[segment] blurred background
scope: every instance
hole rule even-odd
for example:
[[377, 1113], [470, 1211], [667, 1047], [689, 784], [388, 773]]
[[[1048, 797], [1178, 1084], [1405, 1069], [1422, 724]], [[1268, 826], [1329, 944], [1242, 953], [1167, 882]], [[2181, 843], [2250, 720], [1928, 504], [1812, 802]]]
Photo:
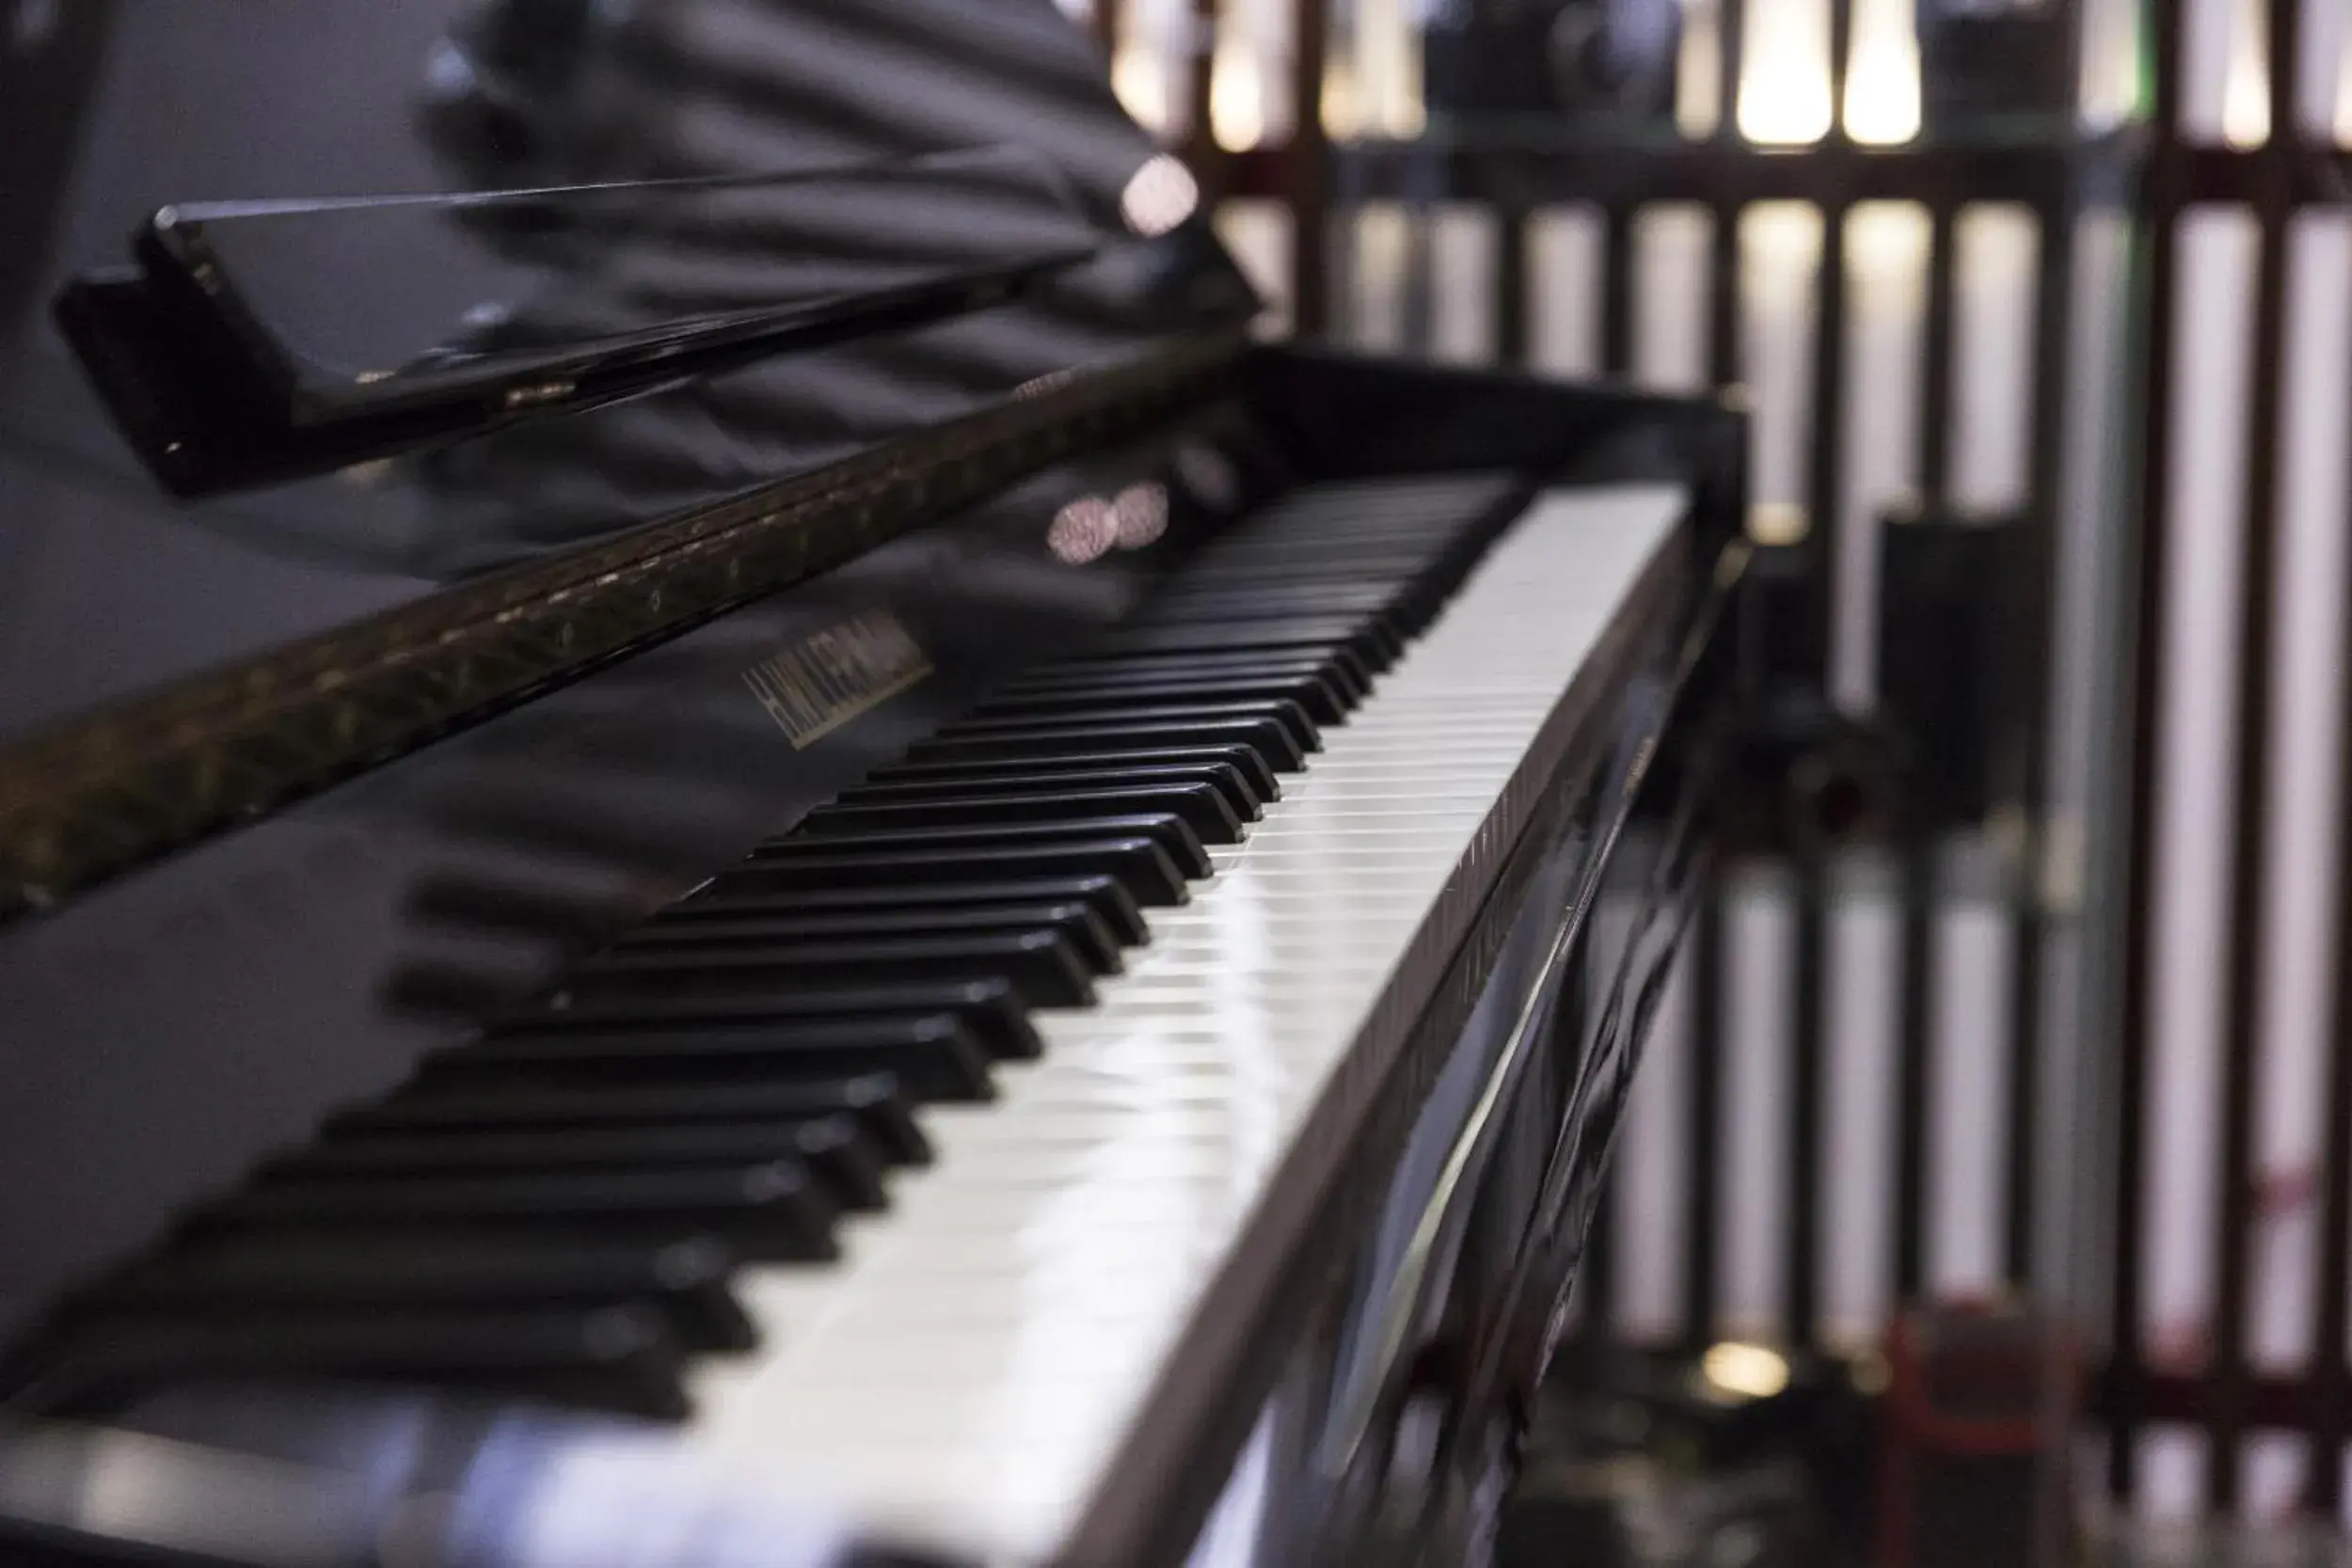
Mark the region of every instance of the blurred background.
[[[1581, 1302], [1585, 1386], [1616, 1389], [1654, 1439], [1674, 1408], [1752, 1459], [1717, 1418], [1764, 1386], [1778, 1404], [1832, 1385], [1898, 1431], [1855, 1445], [1831, 1481], [1913, 1507], [1849, 1554], [1934, 1561], [1987, 1497], [2070, 1495], [2090, 1535], [2143, 1553], [2326, 1554], [2349, 1513], [2352, 996], [2346, 996], [2347, 497], [2352, 401], [2352, 0], [1066, 0], [1104, 40], [1123, 103], [1188, 163], [1268, 303], [1264, 327], [1383, 350], [1681, 389], [1741, 383], [1755, 413], [1753, 534], [1770, 548], [1756, 626], [1783, 679], [1756, 702], [1756, 784], [1639, 1087]], [[1613, 1497], [1620, 1547], [1661, 1560], [1748, 1560], [1780, 1538], [1767, 1523], [1716, 1555], [1625, 1526], [1628, 1472], [1562, 1462], [1554, 1498]], [[1587, 1459], [1644, 1446], [1593, 1430], [1601, 1398], [1562, 1416], [1556, 1450]], [[1950, 1560], [2003, 1557], [1989, 1539]]]

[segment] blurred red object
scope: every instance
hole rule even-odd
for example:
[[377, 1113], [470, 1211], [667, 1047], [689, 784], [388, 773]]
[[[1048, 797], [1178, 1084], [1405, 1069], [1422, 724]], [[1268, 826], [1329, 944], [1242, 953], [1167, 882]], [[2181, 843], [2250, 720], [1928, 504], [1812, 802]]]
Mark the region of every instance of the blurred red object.
[[1963, 1300], [1915, 1306], [1898, 1316], [1887, 1339], [1888, 1380], [1881, 1433], [1877, 1561], [1880, 1568], [1937, 1568], [2031, 1562], [2056, 1537], [2069, 1435], [2074, 1427], [2080, 1386], [2078, 1348], [2068, 1327], [2020, 1304], [2004, 1300]]

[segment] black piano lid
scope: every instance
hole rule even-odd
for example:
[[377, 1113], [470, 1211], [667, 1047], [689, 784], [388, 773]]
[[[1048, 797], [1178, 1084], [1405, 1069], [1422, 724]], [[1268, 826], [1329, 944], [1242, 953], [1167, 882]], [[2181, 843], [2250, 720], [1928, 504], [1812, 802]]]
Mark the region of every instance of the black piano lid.
[[[64, 6], [0, 64], [0, 141], [48, 157], [35, 178], [8, 181], [0, 220], [0, 747], [131, 695], [506, 571], [535, 568], [630, 531], [1003, 405], [1008, 394], [1081, 370], [1133, 364], [1158, 342], [1246, 320], [1254, 301], [1197, 215], [1188, 181], [1116, 106], [1095, 45], [1045, 0], [668, 0], [624, 8], [582, 0], [468, 0], [328, 9], [301, 0], [259, 0], [229, 8], [178, 3]], [[169, 499], [143, 470], [48, 316], [69, 279], [122, 265], [131, 230], [162, 205], [207, 199], [341, 198], [847, 167], [1011, 147], [1050, 164], [1105, 242], [1097, 257], [1015, 303], [933, 326], [777, 358], [598, 409], [533, 419], [485, 437], [193, 503]], [[773, 234], [727, 233], [725, 247], [844, 277], [970, 255], [973, 214], [931, 197], [888, 225], [787, 206]], [[364, 254], [326, 257], [301, 307], [316, 324], [340, 309], [368, 322], [423, 261], [447, 261], [449, 235], [394, 233]], [[529, 271], [485, 241], [485, 280]], [[674, 260], [689, 275], [711, 261], [681, 245]]]

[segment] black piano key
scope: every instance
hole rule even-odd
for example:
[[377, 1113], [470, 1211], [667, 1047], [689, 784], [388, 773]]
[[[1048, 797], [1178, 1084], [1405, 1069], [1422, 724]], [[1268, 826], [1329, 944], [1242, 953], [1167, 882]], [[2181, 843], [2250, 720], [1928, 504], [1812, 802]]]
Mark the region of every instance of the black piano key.
[[1145, 836], [1041, 838], [1021, 847], [961, 849], [949, 854], [934, 849], [890, 853], [845, 850], [811, 839], [806, 851], [759, 858], [721, 875], [710, 885], [722, 893], [768, 895], [855, 888], [914, 890], [953, 882], [999, 883], [1018, 879], [1108, 874], [1120, 883], [1127, 897], [1139, 908], [1170, 907], [1189, 901], [1186, 878], [1153, 837]]
[[230, 1195], [187, 1216], [183, 1232], [193, 1237], [260, 1230], [298, 1230], [347, 1236], [372, 1229], [443, 1232], [512, 1231], [537, 1242], [580, 1235], [599, 1239], [720, 1237], [739, 1259], [761, 1261], [821, 1261], [836, 1256], [834, 1227], [838, 1208], [826, 1188], [796, 1159], [734, 1166], [414, 1177], [393, 1182], [358, 1178], [263, 1183]]
[[630, 1245], [586, 1240], [559, 1244], [456, 1235], [377, 1236], [358, 1241], [262, 1232], [206, 1245], [175, 1247], [128, 1267], [72, 1299], [65, 1317], [111, 1310], [161, 1309], [184, 1317], [303, 1308], [539, 1307], [643, 1304], [659, 1311], [681, 1345], [696, 1350], [737, 1351], [754, 1348], [758, 1335], [727, 1286], [735, 1260], [723, 1243], [707, 1236], [652, 1245]]
[[1443, 585], [1418, 572], [1371, 570], [1344, 576], [1320, 574], [1303, 565], [1276, 561], [1187, 575], [1153, 600], [1154, 606], [1190, 609], [1210, 604], [1261, 604], [1279, 608], [1286, 614], [1344, 614], [1363, 607], [1391, 617], [1390, 628], [1408, 636], [1420, 631], [1444, 600]]
[[1263, 802], [1238, 769], [1220, 761], [1186, 765], [1000, 774], [868, 783], [843, 789], [833, 803], [840, 806], [881, 805], [993, 797], [1029, 797], [1075, 791], [1137, 789], [1168, 784], [1205, 784], [1213, 789], [1236, 822], [1257, 821], [1263, 815]]
[[703, 920], [725, 921], [766, 917], [846, 918], [901, 913], [915, 915], [1029, 903], [1053, 904], [1082, 903], [1121, 945], [1137, 945], [1149, 941], [1149, 928], [1138, 907], [1117, 879], [1103, 874], [1061, 878], [937, 883], [900, 889], [857, 887], [804, 890], [775, 895], [726, 891], [716, 883], [660, 911], [659, 918], [666, 925]]
[[[875, 1072], [892, 1073], [914, 1101], [987, 1100], [993, 1095], [990, 1044], [955, 1015], [905, 1013], [848, 1021], [692, 1018], [636, 1024], [501, 1033], [467, 1046], [429, 1053], [419, 1062], [418, 1080], [469, 1078], [508, 1085], [625, 1081], [658, 1084], [729, 1080], [749, 1084], [820, 1081]], [[691, 998], [696, 1012], [708, 1012], [711, 999]], [[1025, 1013], [1022, 1030], [1034, 1037]]]
[[1243, 587], [1253, 585], [1293, 586], [1309, 584], [1391, 585], [1405, 593], [1423, 588], [1442, 570], [1449, 555], [1424, 542], [1392, 540], [1366, 544], [1359, 554], [1354, 547], [1344, 558], [1334, 559], [1327, 545], [1313, 541], [1268, 542], [1259, 546], [1221, 550], [1213, 545], [1187, 562], [1181, 576], [1179, 591], [1189, 591], [1206, 585]]
[[967, 849], [987, 850], [1057, 844], [1077, 840], [1143, 838], [1153, 842], [1185, 878], [1206, 878], [1214, 869], [1200, 839], [1183, 816], [1172, 811], [1138, 810], [1126, 813], [1065, 819], [986, 821], [966, 825], [907, 826], [902, 828], [815, 832], [799, 830], [761, 844], [751, 852], [750, 861], [762, 864], [801, 855], [934, 853], [952, 855]]
[[35, 1378], [16, 1396], [26, 1407], [55, 1412], [103, 1409], [161, 1384], [195, 1379], [343, 1378], [478, 1388], [675, 1420], [690, 1414], [682, 1382], [684, 1352], [656, 1310], [626, 1306], [561, 1309], [388, 1309], [181, 1316], [157, 1311], [111, 1313], [76, 1323], [42, 1355]]
[[1272, 722], [1279, 726], [1290, 746], [1302, 755], [1320, 749], [1319, 728], [1301, 705], [1284, 699], [1248, 702], [1184, 704], [1142, 702], [1110, 713], [1083, 712], [1061, 715], [1025, 715], [962, 718], [937, 732], [944, 737], [1007, 733], [1084, 732], [1104, 725], [1145, 725], [1173, 723]]
[[1088, 904], [1073, 901], [1057, 904], [980, 905], [962, 909], [919, 909], [809, 914], [800, 913], [739, 914], [734, 919], [700, 917], [676, 920], [660, 914], [627, 934], [615, 945], [618, 950], [673, 949], [784, 942], [997, 934], [1049, 930], [1060, 936], [1094, 975], [1117, 973], [1122, 966], [1120, 942]]
[[1369, 689], [1334, 662], [1309, 658], [1256, 657], [1248, 656], [1179, 656], [1164, 659], [1115, 660], [1090, 664], [1053, 663], [1032, 667], [993, 689], [993, 694], [1006, 694], [1220, 681], [1312, 681], [1344, 712], [1359, 705]]
[[1213, 784], [1172, 784], [1020, 795], [1003, 793], [918, 800], [836, 802], [818, 807], [803, 819], [795, 832], [818, 838], [917, 828], [968, 826], [1003, 822], [1074, 822], [1123, 817], [1132, 814], [1167, 814], [1182, 820], [1200, 843], [1229, 845], [1242, 841], [1243, 824]]
[[971, 717], [1057, 716], [1165, 706], [1193, 707], [1231, 703], [1254, 704], [1279, 701], [1294, 704], [1318, 725], [1343, 723], [1347, 709], [1332, 689], [1313, 677], [1296, 678], [1263, 677], [1254, 679], [1125, 680], [1040, 689], [1009, 689], [993, 695], [971, 711]]
[[1155, 669], [1209, 670], [1216, 668], [1259, 667], [1303, 664], [1348, 685], [1359, 700], [1371, 690], [1374, 670], [1343, 644], [1327, 643], [1318, 646], [1243, 648], [1202, 646], [1156, 650], [1082, 652], [1060, 656], [1048, 662], [1031, 667], [1028, 673], [1104, 672], [1138, 672]]
[[855, 1120], [868, 1143], [891, 1164], [927, 1164], [931, 1149], [894, 1076], [886, 1072], [839, 1080], [773, 1085], [727, 1084], [634, 1084], [506, 1088], [434, 1082], [405, 1086], [386, 1099], [337, 1114], [326, 1122], [323, 1134], [461, 1135], [504, 1130], [668, 1127], [711, 1122], [811, 1123], [844, 1116]]
[[1097, 639], [1089, 646], [1095, 654], [1256, 652], [1308, 649], [1344, 651], [1368, 675], [1389, 669], [1401, 650], [1391, 640], [1343, 622], [1297, 622], [1277, 617], [1259, 620], [1193, 623], [1164, 626], [1136, 625]]
[[939, 1013], [812, 1024], [803, 1021], [694, 1021], [493, 1035], [471, 1044], [431, 1052], [418, 1063], [419, 1084], [470, 1079], [501, 1086], [553, 1086], [589, 1082], [703, 1083], [718, 1080], [780, 1084], [888, 1071], [914, 1101], [981, 1101], [993, 1096], [989, 1054], [979, 1039], [953, 1014]]
[[885, 1152], [866, 1137], [860, 1125], [852, 1118], [837, 1117], [803, 1127], [796, 1137], [795, 1156], [826, 1185], [836, 1202], [847, 1211], [872, 1212], [885, 1207], [887, 1199], [885, 1175], [890, 1164]]
[[1154, 596], [1144, 609], [1140, 623], [1152, 626], [1302, 617], [1319, 621], [1348, 621], [1400, 641], [1412, 632], [1403, 604], [1406, 594], [1396, 585], [1361, 586], [1312, 584], [1284, 586], [1266, 584], [1239, 586], [1185, 582]]
[[779, 1123], [753, 1121], [423, 1133], [342, 1132], [269, 1159], [256, 1172], [261, 1182], [441, 1174], [752, 1165], [780, 1161], [800, 1160], [825, 1183], [845, 1208], [876, 1209], [883, 1203], [883, 1152], [866, 1143], [855, 1119], [838, 1115], [815, 1120]]
[[1076, 728], [1028, 728], [963, 735], [936, 735], [915, 743], [907, 752], [907, 762], [1008, 762], [1032, 764], [1058, 756], [1100, 762], [1106, 756], [1156, 752], [1161, 761], [1174, 752], [1206, 747], [1243, 746], [1254, 752], [1262, 768], [1271, 773], [1300, 771], [1306, 765], [1305, 753], [1285, 727], [1271, 719], [1153, 722], [1123, 722]]
[[776, 990], [833, 984], [874, 987], [1002, 977], [1030, 1007], [1080, 1006], [1091, 1004], [1093, 991], [1089, 966], [1057, 930], [1037, 929], [1023, 932], [831, 942], [788, 939], [721, 944], [616, 948], [576, 964], [565, 978], [576, 990], [658, 990], [672, 992], [742, 983]]
[[[1031, 1059], [1040, 1053], [1042, 1045], [1012, 987], [1000, 979], [959, 983], [935, 983], [882, 989], [832, 988], [817, 990], [735, 993], [722, 997], [598, 996], [560, 993], [542, 1006], [503, 1019], [488, 1037], [501, 1040], [518, 1036], [567, 1035], [653, 1024], [667, 1028], [711, 1024], [754, 1024], [771, 1030], [870, 1027], [901, 1031], [934, 1015], [952, 1019], [989, 1059]], [[479, 1044], [446, 1048], [428, 1053], [425, 1060], [479, 1050]], [[888, 1070], [871, 1066], [859, 1072]]]
[[983, 758], [939, 761], [901, 761], [874, 768], [868, 775], [868, 784], [923, 784], [1025, 778], [1050, 773], [1088, 774], [1120, 768], [1178, 768], [1206, 765], [1228, 766], [1241, 776], [1261, 803], [1280, 799], [1279, 779], [1260, 754], [1248, 746], [1229, 745], [1145, 751], [1076, 752], [1004, 760]]

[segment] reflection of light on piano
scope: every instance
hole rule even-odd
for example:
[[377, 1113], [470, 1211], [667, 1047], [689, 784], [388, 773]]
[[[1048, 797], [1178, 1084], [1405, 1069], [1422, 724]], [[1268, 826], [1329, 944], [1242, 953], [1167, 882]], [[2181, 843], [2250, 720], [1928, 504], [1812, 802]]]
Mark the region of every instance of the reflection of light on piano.
[[1230, 872], [1210, 960], [1216, 970], [1208, 1023], [1214, 1035], [1228, 1149], [1227, 1189], [1238, 1196], [1248, 1193], [1279, 1156], [1278, 1130], [1282, 1109], [1304, 1090], [1294, 1056], [1270, 1048], [1285, 1025], [1265, 1002], [1282, 984], [1284, 970], [1299, 962], [1299, 955], [1272, 949], [1269, 901], [1278, 895], [1246, 865]]
[[1057, 559], [1074, 565], [1096, 560], [1119, 543], [1120, 526], [1112, 504], [1100, 496], [1089, 495], [1070, 501], [1058, 510], [1047, 532], [1047, 547]]
[[1116, 543], [1121, 548], [1137, 549], [1157, 541], [1166, 531], [1168, 510], [1166, 487], [1152, 481], [1122, 488], [1112, 503]]
[[1031, 378], [1016, 387], [1009, 395], [1013, 400], [1024, 400], [1043, 395], [1068, 384], [1074, 379], [1074, 372], [1063, 368]]
[[1070, 1510], [1080, 1500], [1063, 1490], [1084, 1465], [1037, 1462], [1043, 1454], [1103, 1451], [1112, 1445], [1122, 1402], [1100, 1393], [1123, 1384], [1138, 1391], [1148, 1384], [1151, 1359], [1171, 1341], [1193, 1307], [1205, 1265], [1206, 1236], [1223, 1216], [1201, 1200], [1214, 1190], [1200, 1174], [1218, 1165], [1222, 1141], [1215, 1104], [1204, 1106], [1184, 1092], [1194, 1075], [1193, 1057], [1183, 1039], [1141, 1029], [1113, 1039], [1064, 1045], [1061, 1060], [1089, 1055], [1091, 1068], [1131, 1085], [1114, 1105], [1103, 1098], [1072, 1123], [1072, 1141], [1030, 1157], [1080, 1164], [1083, 1172], [1027, 1217], [1022, 1232], [1021, 1326], [990, 1403], [989, 1424], [1003, 1445], [1004, 1465], [993, 1479], [999, 1510], [1034, 1518]]
[[1269, 1481], [1274, 1455], [1274, 1411], [1270, 1408], [1258, 1422], [1233, 1467], [1225, 1489], [1196, 1541], [1184, 1568], [1247, 1568], [1261, 1561], [1264, 1544], [1262, 1537], [1270, 1492]]
[[1197, 443], [1184, 443], [1174, 458], [1178, 478], [1194, 498], [1215, 510], [1227, 510], [1238, 499], [1238, 477], [1230, 460], [1214, 448]]
[[1163, 153], [1146, 162], [1129, 181], [1120, 197], [1121, 216], [1133, 231], [1149, 238], [1167, 233], [1189, 218], [1198, 206], [1200, 192], [1192, 177], [1176, 158]]

